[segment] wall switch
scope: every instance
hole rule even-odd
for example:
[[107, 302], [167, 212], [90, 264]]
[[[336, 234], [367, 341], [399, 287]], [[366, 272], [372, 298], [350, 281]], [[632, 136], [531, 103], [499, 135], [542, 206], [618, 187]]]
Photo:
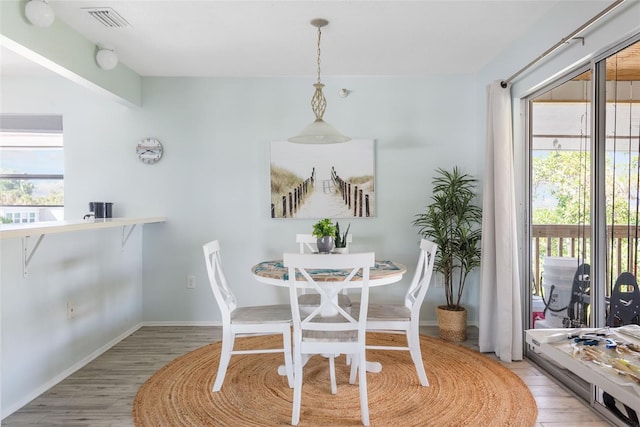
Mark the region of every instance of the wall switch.
[[195, 289], [196, 286], [195, 281], [195, 276], [193, 275], [188, 275], [187, 278], [187, 283], [186, 287], [189, 289]]
[[70, 302], [67, 302], [67, 318], [70, 319], [74, 318], [75, 316], [76, 309], [74, 304]]
[[440, 273], [434, 273], [434, 287], [437, 288], [444, 288], [444, 276]]

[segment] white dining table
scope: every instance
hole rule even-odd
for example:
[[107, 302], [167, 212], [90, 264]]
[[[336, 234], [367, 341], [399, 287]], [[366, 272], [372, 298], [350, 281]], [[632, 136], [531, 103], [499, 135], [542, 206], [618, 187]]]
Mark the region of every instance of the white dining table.
[[[288, 268], [284, 267], [282, 259], [263, 261], [253, 266], [251, 270], [254, 277], [259, 282], [275, 286], [285, 287], [289, 287], [288, 276]], [[406, 267], [399, 263], [389, 260], [376, 260], [374, 267], [370, 269], [369, 286], [374, 287], [387, 285], [395, 283], [401, 280], [406, 272]], [[338, 282], [343, 280], [350, 272], [346, 270], [311, 269], [307, 271], [317, 283], [326, 282], [329, 286], [331, 282]], [[376, 373], [382, 371], [382, 365], [378, 362], [366, 361], [366, 371]], [[301, 275], [296, 281], [296, 287], [303, 288], [312, 288]], [[358, 289], [359, 287], [357, 278], [344, 288], [351, 289]], [[281, 375], [285, 374], [284, 365], [278, 370]], [[323, 256], [321, 253], [317, 256]]]

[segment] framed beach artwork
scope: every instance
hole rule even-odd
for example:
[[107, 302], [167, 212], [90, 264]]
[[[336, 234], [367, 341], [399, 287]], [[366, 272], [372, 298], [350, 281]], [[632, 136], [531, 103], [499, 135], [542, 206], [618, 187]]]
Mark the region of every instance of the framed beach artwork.
[[272, 218], [334, 218], [375, 217], [375, 159], [374, 140], [358, 139], [344, 143], [332, 144], [299, 144], [286, 141], [272, 141], [270, 149], [270, 172], [271, 196], [270, 213]]

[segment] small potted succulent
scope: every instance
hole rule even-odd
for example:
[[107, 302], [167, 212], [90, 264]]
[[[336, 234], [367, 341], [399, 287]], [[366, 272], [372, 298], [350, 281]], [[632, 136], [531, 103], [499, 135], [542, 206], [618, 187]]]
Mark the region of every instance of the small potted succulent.
[[350, 223], [345, 232], [341, 233], [339, 224], [337, 221], [335, 225], [336, 226], [335, 243], [335, 248], [334, 252], [339, 253], [347, 253], [348, 251], [347, 244], [348, 246], [348, 235], [350, 227]]
[[317, 238], [317, 242], [318, 252], [323, 253], [329, 253], [333, 250], [335, 241], [336, 231], [336, 227], [333, 223], [330, 218], [324, 218], [319, 221], [313, 225], [313, 230], [312, 235]]

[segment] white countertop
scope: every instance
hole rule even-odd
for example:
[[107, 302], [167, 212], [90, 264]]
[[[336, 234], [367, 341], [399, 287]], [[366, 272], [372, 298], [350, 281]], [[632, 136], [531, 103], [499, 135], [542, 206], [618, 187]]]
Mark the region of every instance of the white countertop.
[[118, 227], [137, 224], [158, 223], [166, 221], [166, 217], [143, 217], [141, 218], [120, 218], [94, 219], [67, 221], [38, 222], [32, 223], [6, 224], [0, 225], [0, 239], [6, 239], [40, 235], [97, 229]]

